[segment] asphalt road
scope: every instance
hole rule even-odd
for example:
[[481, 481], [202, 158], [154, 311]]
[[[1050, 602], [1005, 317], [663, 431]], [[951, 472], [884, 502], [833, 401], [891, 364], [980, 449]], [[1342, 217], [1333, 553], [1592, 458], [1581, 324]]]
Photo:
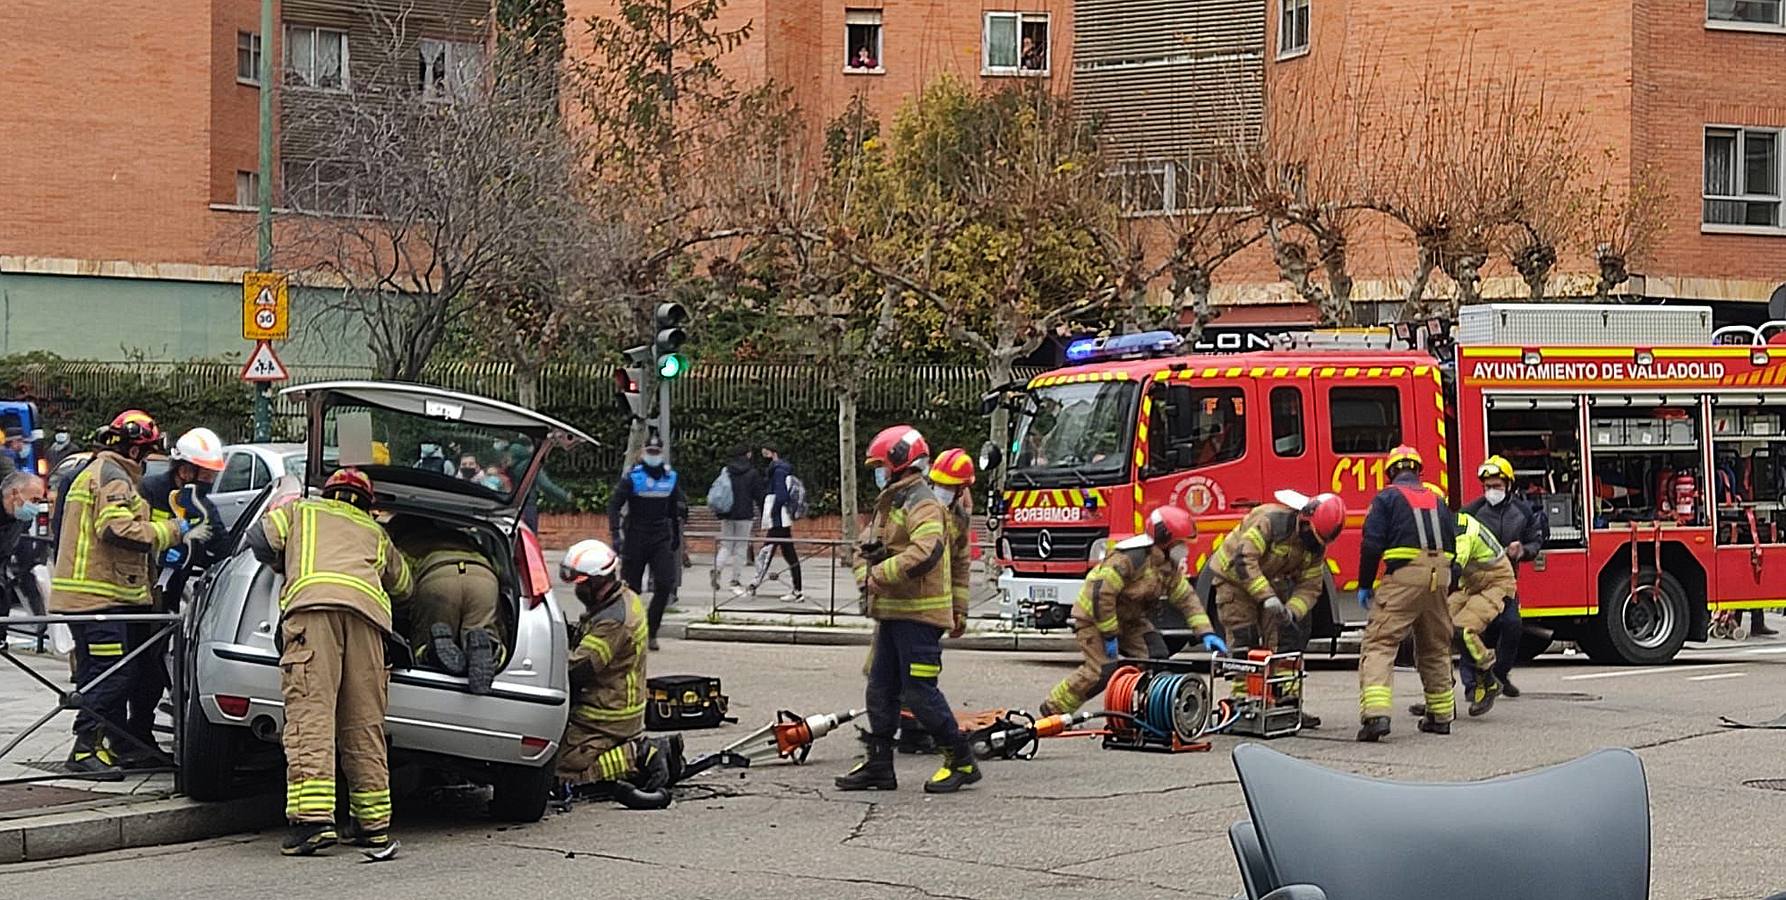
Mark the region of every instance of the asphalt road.
[[[475, 800], [430, 797], [399, 800], [397, 832], [405, 844], [399, 860], [368, 866], [346, 849], [310, 861], [280, 858], [275, 833], [5, 868], [1, 895], [59, 898], [236, 898], [252, 891], [326, 900], [372, 895], [437, 898], [647, 896], [678, 898], [811, 897], [1229, 898], [1240, 886], [1224, 831], [1244, 810], [1227, 753], [1236, 739], [1217, 738], [1215, 752], [1173, 756], [1105, 751], [1084, 739], [1049, 740], [1033, 762], [989, 762], [985, 781], [961, 795], [929, 798], [919, 790], [935, 759], [901, 757], [899, 793], [840, 795], [830, 785], [858, 748], [848, 730], [820, 742], [809, 765], [708, 773], [667, 812], [629, 812], [608, 804], [587, 804], [528, 827], [499, 827], [483, 819]], [[1526, 696], [1504, 701], [1482, 720], [1462, 721], [1449, 738], [1418, 734], [1405, 714], [1383, 745], [1355, 745], [1356, 675], [1347, 667], [1325, 667], [1311, 675], [1310, 707], [1330, 724], [1271, 746], [1333, 767], [1378, 776], [1420, 780], [1474, 779], [1530, 770], [1612, 744], [1637, 748], [1648, 771], [1653, 815], [1654, 898], [1758, 898], [1786, 888], [1780, 836], [1786, 833], [1786, 794], [1743, 785], [1747, 779], [1786, 778], [1786, 732], [1720, 729], [1717, 715], [1766, 720], [1786, 710], [1786, 643], [1754, 642], [1691, 650], [1673, 667], [1611, 670], [1560, 656], [1540, 660], [1516, 678]], [[722, 731], [689, 732], [690, 751], [717, 748], [785, 707], [807, 714], [859, 705], [862, 649], [668, 642], [651, 663], [655, 673], [698, 672], [722, 676], [741, 722]], [[946, 655], [943, 686], [958, 707], [1033, 706], [1072, 663], [1055, 657], [959, 652]], [[1412, 671], [1397, 674], [1398, 707], [1419, 693]], [[1459, 879], [1490, 876], [1456, 859]]]

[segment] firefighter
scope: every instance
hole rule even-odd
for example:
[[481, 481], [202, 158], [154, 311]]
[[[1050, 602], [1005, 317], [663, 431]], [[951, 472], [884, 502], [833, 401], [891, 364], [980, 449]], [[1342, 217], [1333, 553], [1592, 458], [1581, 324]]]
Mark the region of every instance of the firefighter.
[[975, 462], [961, 448], [952, 448], [939, 453], [927, 473], [936, 497], [949, 513], [945, 520], [949, 542], [953, 627], [949, 634], [951, 638], [961, 637], [965, 630], [970, 588], [970, 576], [972, 560], [972, 501], [971, 490], [976, 478]]
[[[1497, 667], [1496, 650], [1485, 643], [1483, 635], [1514, 595], [1515, 575], [1509, 554], [1490, 531], [1466, 512], [1457, 515], [1456, 560], [1461, 573], [1457, 589], [1451, 592], [1447, 601], [1448, 612], [1454, 626], [1456, 638], [1463, 648], [1459, 667], [1472, 663], [1476, 681], [1465, 691], [1470, 699], [1469, 716], [1476, 717], [1487, 713], [1502, 690], [1494, 672]], [[1409, 710], [1416, 716], [1425, 716], [1424, 705], [1416, 705]]]
[[283, 573], [286, 582], [280, 598], [281, 687], [286, 709], [282, 739], [287, 759], [287, 817], [292, 827], [280, 850], [286, 855], [308, 856], [334, 845], [340, 838], [334, 821], [336, 753], [349, 785], [349, 810], [360, 831], [351, 840], [377, 858], [389, 858], [398, 846], [389, 836], [391, 807], [384, 727], [388, 698], [387, 639], [393, 636], [391, 604], [408, 596], [413, 582], [405, 559], [370, 513], [376, 498], [371, 478], [352, 467], [338, 469], [326, 480], [320, 498], [301, 498], [270, 511], [247, 532], [249, 545], [257, 558]]
[[875, 504], [873, 539], [859, 547], [852, 571], [876, 627], [866, 691], [869, 722], [866, 759], [834, 782], [842, 790], [895, 790], [897, 783], [892, 757], [894, 735], [899, 724], [902, 696], [920, 724], [942, 747], [943, 763], [923, 787], [926, 793], [952, 793], [983, 778], [969, 746], [937, 684], [941, 669], [941, 636], [957, 624], [956, 603], [951, 587], [950, 515], [923, 474], [930, 449], [921, 433], [905, 424], [881, 431], [868, 446], [865, 458], [880, 491]]
[[1087, 700], [1103, 690], [1118, 655], [1134, 658], [1168, 656], [1167, 649], [1147, 614], [1160, 597], [1179, 609], [1206, 649], [1225, 654], [1229, 648], [1212, 630], [1211, 621], [1186, 576], [1185, 559], [1197, 531], [1192, 514], [1179, 507], [1162, 507], [1149, 514], [1145, 533], [1117, 543], [1111, 553], [1088, 574], [1073, 611], [1076, 639], [1084, 657], [1082, 665], [1052, 689], [1040, 706], [1043, 716], [1074, 712]]
[[609, 504], [610, 535], [619, 536], [616, 545], [622, 561], [623, 578], [634, 592], [640, 591], [645, 570], [651, 570], [652, 595], [648, 611], [651, 649], [655, 650], [662, 617], [681, 578], [680, 557], [683, 526], [688, 517], [688, 504], [677, 472], [669, 465], [661, 437], [653, 433], [645, 444], [639, 461], [621, 478]]
[[467, 533], [407, 514], [393, 519], [387, 529], [411, 568], [414, 585], [409, 601], [398, 606], [407, 624], [407, 638], [418, 662], [467, 679], [471, 694], [489, 694], [495, 674], [504, 660], [505, 644], [499, 639], [497, 610], [501, 594], [499, 579], [488, 558]]
[[[125, 410], [99, 431], [97, 452], [68, 483], [61, 496], [58, 552], [48, 607], [53, 614], [141, 613], [151, 610], [151, 559], [180, 542], [199, 546], [210, 538], [211, 528], [181, 520], [151, 521], [149, 504], [139, 495], [143, 459], [163, 438], [153, 418], [141, 410]], [[157, 655], [143, 654], [127, 663], [121, 661], [155, 631], [116, 622], [86, 622], [69, 625], [75, 640], [75, 682], [83, 687], [74, 726], [75, 743], [66, 764], [70, 771], [109, 780], [122, 778], [117, 762], [158, 761], [158, 747], [131, 739], [127, 727], [129, 698], [145, 667], [159, 664]], [[116, 666], [122, 666], [101, 681], [94, 681]]]
[[[1448, 734], [1455, 711], [1449, 648], [1452, 627], [1445, 602], [1452, 582], [1456, 541], [1455, 518], [1438, 492], [1421, 481], [1422, 460], [1417, 450], [1403, 444], [1390, 451], [1385, 468], [1392, 482], [1374, 497], [1364, 521], [1360, 555], [1360, 600], [1369, 615], [1360, 650], [1361, 720], [1357, 741], [1374, 743], [1389, 734], [1394, 662], [1400, 643], [1410, 630], [1414, 633], [1416, 662], [1427, 701], [1418, 728], [1427, 733]], [[1379, 563], [1384, 566], [1381, 580], [1377, 576]]]
[[571, 584], [585, 611], [572, 637], [568, 668], [574, 700], [557, 764], [557, 775], [567, 786], [606, 785], [616, 800], [635, 808], [660, 808], [668, 803], [669, 754], [664, 747], [645, 738], [646, 674], [649, 634], [648, 615], [637, 593], [622, 581], [620, 558], [602, 541], [584, 539], [568, 549], [560, 568], [560, 579]]
[[[1277, 491], [1278, 502], [1263, 504], [1250, 511], [1212, 553], [1205, 569], [1210, 573], [1216, 610], [1229, 639], [1236, 648], [1300, 651], [1306, 641], [1299, 628], [1324, 591], [1327, 572], [1325, 549], [1344, 528], [1346, 512], [1343, 500], [1330, 492], [1311, 498], [1294, 491]], [[1302, 716], [1304, 727], [1319, 728], [1319, 718], [1305, 712]], [[1244, 683], [1236, 682], [1236, 690], [1245, 691]], [[1281, 596], [1285, 586], [1289, 587], [1288, 597]]]
[[[1483, 496], [1465, 506], [1464, 511], [1476, 519], [1505, 549], [1516, 574], [1521, 565], [1535, 559], [1543, 548], [1545, 529], [1542, 515], [1526, 499], [1513, 493], [1514, 471], [1509, 461], [1498, 455], [1485, 459], [1476, 472], [1483, 489]], [[1517, 699], [1520, 692], [1510, 679], [1510, 670], [1518, 659], [1523, 631], [1517, 596], [1509, 596], [1501, 612], [1483, 637], [1495, 643], [1495, 677], [1504, 696]], [[1474, 691], [1476, 668], [1472, 660], [1460, 660], [1460, 676], [1466, 691]]]

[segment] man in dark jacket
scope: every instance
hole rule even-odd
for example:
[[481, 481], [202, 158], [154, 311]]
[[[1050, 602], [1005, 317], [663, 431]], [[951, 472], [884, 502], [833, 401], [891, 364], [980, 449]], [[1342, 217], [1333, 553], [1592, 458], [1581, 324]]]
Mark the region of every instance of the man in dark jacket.
[[[1543, 547], [1545, 529], [1539, 515], [1527, 501], [1512, 492], [1513, 468], [1505, 458], [1497, 455], [1484, 460], [1477, 473], [1483, 488], [1483, 496], [1466, 505], [1463, 511], [1475, 519], [1501, 542], [1516, 573], [1525, 562], [1535, 559]], [[1495, 644], [1494, 674], [1501, 685], [1501, 694], [1512, 699], [1521, 693], [1507, 677], [1518, 656], [1523, 630], [1517, 596], [1507, 598], [1502, 610], [1483, 637]], [[1459, 671], [1467, 693], [1473, 690], [1477, 675], [1474, 664], [1466, 653], [1460, 658]]]
[[[762, 502], [762, 522], [769, 544], [778, 546], [788, 565], [792, 592], [780, 598], [784, 602], [800, 602], [804, 600], [800, 561], [795, 547], [791, 528], [794, 520], [794, 512], [789, 486], [789, 479], [794, 469], [775, 446], [765, 446], [761, 451], [768, 463], [768, 472]], [[753, 594], [758, 588], [768, 568], [766, 562], [757, 573], [751, 588]]]
[[688, 503], [677, 472], [669, 465], [661, 438], [654, 434], [647, 441], [639, 461], [620, 479], [609, 505], [610, 530], [621, 557], [623, 579], [635, 593], [640, 590], [645, 569], [651, 569], [652, 591], [648, 615], [650, 649], [655, 649], [662, 618], [679, 581], [683, 525], [688, 517]]
[[751, 463], [748, 449], [741, 445], [733, 448], [730, 461], [723, 471], [723, 477], [729, 481], [732, 505], [724, 511], [716, 510], [721, 530], [711, 575], [711, 586], [716, 593], [722, 588], [722, 572], [729, 570], [729, 575], [725, 580], [735, 594], [743, 593], [741, 574], [750, 557], [749, 546], [759, 498], [764, 494], [762, 478]]

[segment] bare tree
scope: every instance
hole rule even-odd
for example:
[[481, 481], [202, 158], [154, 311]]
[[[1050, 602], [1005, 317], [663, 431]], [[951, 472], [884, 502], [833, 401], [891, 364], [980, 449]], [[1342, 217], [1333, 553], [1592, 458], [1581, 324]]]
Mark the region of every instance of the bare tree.
[[[1633, 268], [1643, 265], [1667, 231], [1667, 213], [1672, 200], [1666, 179], [1659, 169], [1644, 167], [1633, 171], [1627, 166], [1618, 166], [1608, 153], [1607, 172], [1596, 188], [1588, 217], [1589, 227], [1585, 230], [1583, 251], [1590, 254], [1597, 267], [1594, 294], [1595, 301], [1604, 302], [1613, 299], [1611, 293], [1630, 279]], [[1628, 172], [1629, 184], [1621, 190], [1617, 182]]]

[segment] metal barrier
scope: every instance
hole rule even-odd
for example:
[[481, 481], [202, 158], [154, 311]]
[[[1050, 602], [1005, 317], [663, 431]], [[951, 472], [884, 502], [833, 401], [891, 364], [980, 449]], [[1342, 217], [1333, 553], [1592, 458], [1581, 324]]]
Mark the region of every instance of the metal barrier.
[[[71, 625], [107, 623], [160, 623], [162, 627], [93, 679], [70, 690], [65, 690], [14, 655], [10, 646], [0, 640], [0, 657], [57, 695], [57, 704], [0, 748], [1, 760], [63, 711], [85, 709], [84, 695], [97, 685], [133, 667], [130, 663], [146, 656], [148, 661], [159, 663], [162, 656], [151, 648], [161, 647], [165, 641], [171, 652], [165, 655], [173, 660], [169, 689], [173, 702], [174, 765], [169, 767], [146, 767], [121, 770], [127, 775], [174, 773], [176, 791], [184, 789], [177, 764], [184, 739], [184, 721], [187, 660], [182, 616], [177, 613], [57, 614], [39, 616], [16, 616], [5, 619], [7, 625]], [[123, 724], [92, 712], [112, 737], [124, 739], [135, 750], [159, 750], [129, 734]], [[91, 779], [95, 776], [67, 772], [0, 778], [0, 785], [71, 779]]]

